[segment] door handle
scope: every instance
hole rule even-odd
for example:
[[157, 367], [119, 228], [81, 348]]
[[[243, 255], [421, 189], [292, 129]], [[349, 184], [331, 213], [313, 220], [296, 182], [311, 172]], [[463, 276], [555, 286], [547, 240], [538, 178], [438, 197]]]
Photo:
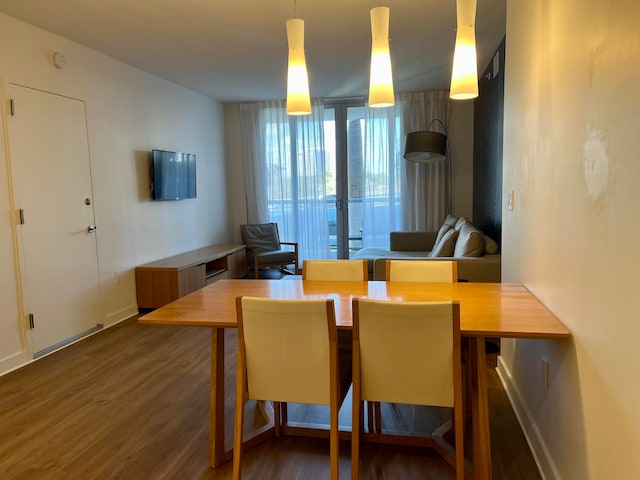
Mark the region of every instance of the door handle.
[[87, 228], [87, 233], [94, 233], [97, 229], [98, 228], [94, 225], [89, 225]]
[[344, 199], [337, 199], [335, 203], [336, 207], [337, 210], [340, 211], [346, 210], [348, 207], [348, 202]]

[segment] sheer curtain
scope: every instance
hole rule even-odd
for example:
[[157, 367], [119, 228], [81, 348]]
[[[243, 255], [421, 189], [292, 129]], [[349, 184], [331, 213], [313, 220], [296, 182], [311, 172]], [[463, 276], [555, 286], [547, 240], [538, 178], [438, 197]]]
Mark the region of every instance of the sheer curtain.
[[303, 116], [286, 116], [286, 104], [282, 101], [240, 104], [240, 119], [243, 148], [242, 153], [247, 203], [248, 223], [277, 222], [282, 240], [298, 242], [300, 260], [308, 258], [322, 259], [329, 258], [329, 236], [325, 184], [324, 129], [324, 112], [321, 101], [312, 102], [312, 114]]
[[404, 144], [404, 136], [401, 130], [400, 109], [396, 106], [387, 108], [365, 108], [364, 163], [363, 167], [364, 175], [362, 242], [362, 247], [389, 247], [389, 231], [402, 230], [401, 197], [401, 182], [404, 163], [401, 150]]
[[[402, 225], [404, 230], [424, 230], [433, 231], [438, 229], [448, 212], [447, 199], [448, 184], [447, 179], [447, 162], [442, 162], [427, 164], [405, 161], [402, 182]], [[449, 91], [429, 91], [404, 94], [399, 95], [396, 104], [401, 111], [403, 145], [406, 134], [413, 131], [427, 130], [432, 120], [438, 119], [447, 127], [449, 114]], [[430, 130], [445, 133], [437, 122], [431, 126]]]
[[[438, 119], [447, 126], [449, 101], [448, 90], [398, 94], [395, 106], [388, 108], [365, 108], [364, 183], [362, 247], [389, 247], [389, 232], [396, 230], [437, 230], [447, 213], [447, 162], [428, 164], [408, 162], [403, 158], [405, 137], [408, 132], [427, 129], [433, 119]], [[439, 125], [434, 123], [430, 129], [444, 133]]]
[[[325, 186], [324, 113], [322, 102], [315, 100], [312, 105], [312, 114], [307, 116], [286, 116], [285, 102], [266, 102], [240, 105], [241, 132], [243, 147], [242, 152], [249, 223], [278, 222], [282, 240], [299, 242], [300, 258], [329, 258], [329, 235]], [[363, 159], [364, 184], [363, 195], [362, 247], [389, 247], [389, 232], [396, 230], [434, 230], [438, 228], [447, 212], [447, 163], [422, 164], [405, 161], [403, 157], [405, 137], [408, 132], [427, 129], [434, 118], [448, 125], [448, 91], [398, 94], [394, 108], [365, 108]], [[442, 131], [437, 123], [430, 128], [437, 131]]]

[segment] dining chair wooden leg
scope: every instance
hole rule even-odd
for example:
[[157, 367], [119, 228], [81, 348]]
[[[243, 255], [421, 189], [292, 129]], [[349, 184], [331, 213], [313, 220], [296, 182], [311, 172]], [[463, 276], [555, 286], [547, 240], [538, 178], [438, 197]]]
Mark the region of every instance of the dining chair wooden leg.
[[363, 426], [363, 414], [362, 403], [358, 396], [357, 401], [355, 398], [356, 393], [354, 388], [353, 396], [354, 394], [352, 414], [352, 433], [351, 438], [352, 442], [351, 449], [352, 471], [352, 480], [357, 480], [359, 477], [359, 456], [360, 436]]
[[[358, 341], [358, 337], [356, 336], [353, 343], [352, 362], [353, 367], [352, 372], [352, 431], [351, 440], [352, 480], [357, 480], [359, 477], [359, 455], [360, 437], [363, 430], [364, 421], [363, 416], [364, 415], [362, 398], [360, 368], [360, 353]], [[369, 428], [371, 433], [372, 417], [373, 410], [371, 402], [367, 402], [368, 416]]]
[[339, 439], [338, 416], [339, 407], [336, 400], [336, 405], [332, 405], [333, 408], [330, 408], [330, 460], [331, 480], [337, 480], [339, 477]]
[[287, 402], [280, 402], [281, 408], [281, 423], [283, 426], [287, 425], [288, 421], [288, 406]]
[[464, 480], [465, 476], [465, 467], [464, 444], [464, 412], [459, 409], [454, 409], [453, 414], [454, 418], [453, 419], [455, 435], [455, 450], [456, 476], [456, 480]]
[[375, 415], [374, 411], [373, 402], [371, 402], [367, 401], [366, 403], [365, 401], [366, 406], [367, 416], [367, 431], [371, 433], [374, 432], [375, 419]]
[[[240, 480], [241, 476], [241, 467], [243, 443], [244, 406], [246, 402], [246, 395], [236, 395], [235, 417], [234, 436], [233, 465], [233, 480]], [[243, 379], [239, 374], [236, 387], [242, 389], [244, 384]]]
[[[465, 476], [464, 435], [465, 422], [464, 399], [465, 392], [464, 383], [464, 369], [462, 362], [461, 342], [454, 343], [453, 349], [454, 357], [454, 396], [453, 423], [455, 434], [455, 454], [456, 480], [464, 480]], [[454, 336], [460, 339], [459, 321], [454, 323]]]
[[279, 402], [274, 402], [274, 428], [275, 432], [274, 432], [276, 437], [280, 437], [281, 435], [281, 403]]
[[374, 407], [374, 415], [375, 423], [374, 427], [376, 433], [380, 433], [382, 432], [381, 423], [381, 403], [379, 402], [374, 402], [373, 409]]
[[367, 426], [368, 432], [373, 433], [381, 433], [381, 403], [379, 402], [366, 401], [367, 421]]

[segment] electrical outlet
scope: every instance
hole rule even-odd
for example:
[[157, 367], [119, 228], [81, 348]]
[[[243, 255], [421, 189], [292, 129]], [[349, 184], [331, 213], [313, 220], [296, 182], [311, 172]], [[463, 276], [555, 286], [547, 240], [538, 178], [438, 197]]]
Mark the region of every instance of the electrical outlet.
[[541, 378], [543, 386], [547, 389], [549, 388], [549, 363], [547, 359], [543, 357], [540, 364], [541, 366]]

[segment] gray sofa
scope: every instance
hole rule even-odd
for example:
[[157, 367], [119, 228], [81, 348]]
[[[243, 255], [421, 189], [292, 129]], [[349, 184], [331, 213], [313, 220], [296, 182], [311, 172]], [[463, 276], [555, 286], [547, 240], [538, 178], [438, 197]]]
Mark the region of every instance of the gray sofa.
[[[478, 230], [465, 218], [458, 219], [448, 216], [439, 232], [414, 231], [410, 232], [390, 232], [390, 250], [373, 247], [367, 247], [361, 250], [352, 258], [359, 259], [367, 259], [369, 266], [369, 278], [375, 280], [385, 280], [385, 262], [392, 259], [437, 261], [448, 260], [456, 260], [459, 281], [485, 282], [501, 282], [501, 256], [498, 252], [498, 246], [496, 242], [485, 236]], [[441, 246], [445, 236], [442, 231], [454, 230], [449, 235], [449, 242], [455, 245], [447, 251], [437, 247], [438, 253], [450, 256], [431, 256], [437, 246], [436, 239], [440, 240]], [[471, 249], [468, 245], [459, 245], [462, 241], [474, 243]]]

